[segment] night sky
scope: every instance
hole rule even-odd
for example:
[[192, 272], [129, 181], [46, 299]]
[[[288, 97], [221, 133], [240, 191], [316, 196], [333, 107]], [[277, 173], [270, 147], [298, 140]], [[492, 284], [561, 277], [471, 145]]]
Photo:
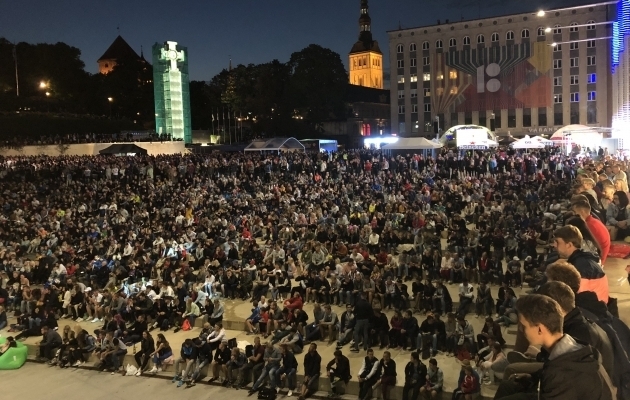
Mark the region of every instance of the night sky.
[[[150, 61], [150, 48], [155, 42], [176, 41], [188, 47], [190, 54], [190, 72], [192, 80], [208, 80], [227, 66], [230, 55], [234, 64], [262, 63], [276, 59], [286, 62], [292, 53], [314, 43], [327, 47], [341, 54], [342, 60], [346, 63], [347, 54], [358, 36], [358, 21], [360, 10], [360, 0], [211, 0], [107, 0], [103, 1], [83, 0], [22, 0], [3, 2], [0, 18], [0, 36], [12, 41], [41, 42], [65, 42], [80, 49], [88, 72], [97, 72], [96, 61], [117, 36], [118, 25], [121, 34], [137, 52], [144, 46], [145, 56]], [[545, 9], [590, 3], [578, 0], [524, 1], [516, 0], [369, 0], [373, 32], [383, 51], [387, 53], [387, 31], [397, 29], [399, 24], [404, 28], [435, 24], [437, 19], [454, 21], [536, 10], [543, 4]]]

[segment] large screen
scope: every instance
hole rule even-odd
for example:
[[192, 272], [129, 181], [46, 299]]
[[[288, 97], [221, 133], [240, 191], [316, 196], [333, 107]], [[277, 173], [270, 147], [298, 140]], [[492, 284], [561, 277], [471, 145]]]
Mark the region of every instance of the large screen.
[[486, 130], [482, 129], [458, 129], [456, 132], [456, 144], [458, 148], [463, 149], [485, 149], [489, 147], [489, 143], [488, 134]]

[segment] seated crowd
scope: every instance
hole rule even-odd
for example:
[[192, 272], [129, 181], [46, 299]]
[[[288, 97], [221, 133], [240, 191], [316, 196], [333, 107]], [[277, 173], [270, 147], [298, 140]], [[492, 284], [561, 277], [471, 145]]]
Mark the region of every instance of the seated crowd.
[[[119, 371], [131, 347], [139, 368], [137, 374], [158, 371], [170, 362], [175, 364], [174, 382], [193, 386], [209, 364], [211, 379], [239, 388], [252, 381], [251, 393], [261, 390], [267, 378], [272, 389], [284, 384], [304, 398], [317, 390], [321, 364], [315, 341], [336, 342], [335, 358], [325, 367], [335, 396], [338, 384], [352, 379], [342, 348], [367, 352], [358, 376], [363, 400], [380, 384], [384, 399], [397, 382], [395, 363], [387, 350], [379, 361], [371, 347], [411, 350], [403, 396], [434, 398], [442, 388], [443, 374], [434, 357], [440, 351], [457, 356], [463, 366], [454, 397], [471, 398], [483, 383], [505, 375], [512, 364], [505, 354], [501, 326], [546, 327], [549, 335], [542, 338], [519, 332], [520, 342], [550, 350], [551, 337], [573, 344], [562, 336], [562, 328], [523, 309], [527, 295], [517, 299], [515, 289], [525, 284], [542, 292], [551, 279], [548, 269], [555, 264], [574, 268], [580, 279], [575, 292], [594, 293], [594, 300], [615, 311], [600, 260], [605, 260], [610, 244], [609, 232], [623, 235], [622, 191], [610, 191], [610, 181], [627, 180], [622, 162], [579, 160], [548, 149], [526, 155], [509, 152], [471, 152], [462, 157], [447, 151], [436, 157], [408, 156], [389, 157], [370, 151], [327, 154], [163, 156], [110, 159], [103, 157], [20, 157], [3, 159], [0, 228], [0, 330], [8, 309], [19, 318], [10, 328], [18, 339], [41, 334], [40, 356], [55, 364], [80, 366], [93, 353], [101, 370]], [[252, 313], [245, 323], [250, 333], [257, 334], [254, 345], [240, 350], [223, 329], [224, 301], [238, 298], [252, 303]], [[199, 334], [185, 340], [176, 358], [163, 332], [194, 329], [197, 318], [204, 321]], [[514, 392], [545, 386], [545, 369], [533, 371], [531, 385], [508, 389]], [[605, 370], [600, 377], [620, 390], [624, 371]], [[297, 357], [306, 345], [303, 384], [296, 385]], [[486, 321], [477, 337], [466, 316], [472, 312]], [[544, 307], [571, 311], [545, 291]], [[446, 285], [457, 285], [459, 301], [455, 304]], [[75, 320], [57, 333], [58, 319]], [[314, 303], [312, 317], [302, 307], [309, 301]], [[605, 226], [614, 215], [618, 232]], [[501, 285], [495, 299], [489, 288], [493, 284]], [[590, 184], [596, 176], [602, 189]], [[425, 317], [420, 324], [414, 315], [420, 313]], [[394, 308], [390, 319], [383, 311]], [[85, 329], [90, 322], [98, 329]]]

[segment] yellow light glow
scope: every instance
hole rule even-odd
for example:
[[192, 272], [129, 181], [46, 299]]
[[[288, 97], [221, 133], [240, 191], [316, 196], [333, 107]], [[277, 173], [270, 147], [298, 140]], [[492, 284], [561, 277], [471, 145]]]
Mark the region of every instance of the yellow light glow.
[[110, 103], [111, 101], [112, 103], [113, 99], [112, 97], [108, 97], [107, 99]]
[[40, 88], [43, 89], [48, 87], [48, 83], [44, 81], [41, 81], [39, 85]]
[[537, 16], [540, 17], [544, 17], [545, 15], [545, 11], [541, 10], [539, 12], [538, 10]]

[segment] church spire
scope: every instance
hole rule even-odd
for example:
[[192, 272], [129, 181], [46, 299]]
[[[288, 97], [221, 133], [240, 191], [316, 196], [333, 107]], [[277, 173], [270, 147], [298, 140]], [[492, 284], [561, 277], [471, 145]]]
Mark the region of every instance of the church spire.
[[371, 25], [371, 18], [369, 15], [369, 11], [368, 0], [361, 0], [361, 14], [359, 20], [359, 25], [360, 31], [359, 40], [366, 43], [372, 42]]

